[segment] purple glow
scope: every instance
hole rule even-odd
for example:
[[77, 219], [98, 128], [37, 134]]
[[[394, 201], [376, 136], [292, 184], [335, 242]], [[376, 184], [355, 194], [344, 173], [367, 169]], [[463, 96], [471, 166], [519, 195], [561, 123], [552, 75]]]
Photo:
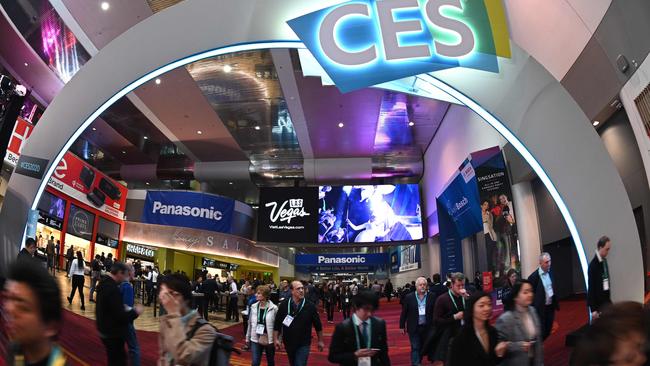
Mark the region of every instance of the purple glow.
[[67, 83], [80, 68], [78, 56], [77, 43], [76, 37], [65, 25], [48, 2], [44, 2], [46, 7], [41, 18], [41, 36], [44, 54], [47, 59], [46, 61], [51, 68], [55, 71], [60, 79]]

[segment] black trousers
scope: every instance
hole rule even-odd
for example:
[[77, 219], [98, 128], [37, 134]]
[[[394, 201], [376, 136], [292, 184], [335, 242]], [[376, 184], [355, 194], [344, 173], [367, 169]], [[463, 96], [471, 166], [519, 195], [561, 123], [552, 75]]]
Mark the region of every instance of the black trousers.
[[226, 314], [226, 320], [232, 320], [239, 321], [238, 302], [238, 297], [236, 296], [230, 296], [229, 298], [228, 309]]
[[127, 361], [125, 349], [125, 339], [121, 338], [101, 338], [106, 350], [108, 365], [113, 366], [127, 366]]
[[326, 302], [327, 318], [328, 321], [333, 321], [334, 315], [334, 310], [335, 306], [334, 303], [330, 302]]
[[85, 279], [86, 278], [82, 275], [73, 275], [72, 278], [72, 288], [70, 296], [70, 299], [73, 300], [77, 289], [79, 290], [80, 297], [82, 306], [86, 306], [84, 304], [85, 301], [83, 291]]
[[544, 309], [544, 313], [542, 315], [542, 323], [543, 328], [542, 330], [543, 340], [546, 340], [550, 335], [552, 330], [555, 314], [555, 307], [552, 305], [545, 305]]

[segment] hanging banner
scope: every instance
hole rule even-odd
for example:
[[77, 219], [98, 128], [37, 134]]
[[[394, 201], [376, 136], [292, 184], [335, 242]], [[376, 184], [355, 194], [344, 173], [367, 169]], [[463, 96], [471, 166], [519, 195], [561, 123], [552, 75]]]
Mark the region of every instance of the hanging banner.
[[34, 126], [22, 118], [19, 117], [16, 122], [10, 138], [6, 153], [4, 159], [5, 162], [12, 166], [16, 166], [26, 140], [31, 134], [33, 130]]
[[494, 288], [503, 287], [505, 280], [505, 275], [509, 269], [513, 268], [520, 273], [520, 266], [518, 240], [511, 186], [504, 158], [501, 151], [498, 147], [473, 153], [472, 158], [480, 197], [483, 226], [483, 231], [485, 238], [488, 268], [493, 274]]
[[128, 189], [121, 184], [113, 180], [85, 162], [74, 154], [67, 152], [64, 157], [59, 163], [53, 174], [48, 181], [49, 186], [71, 197], [80, 202], [96, 208], [100, 211], [117, 218], [123, 221]]
[[318, 187], [269, 188], [262, 187], [260, 191], [260, 202], [258, 216], [258, 240], [262, 242], [287, 243], [314, 243], [318, 236]]
[[147, 191], [146, 198], [141, 220], [144, 223], [172, 226], [193, 228], [225, 233], [230, 233], [235, 200], [220, 196], [195, 192], [181, 191]]
[[452, 219], [448, 213], [444, 205], [442, 205], [438, 199], [436, 202], [438, 215], [439, 227], [441, 263], [441, 275], [444, 279], [447, 273], [463, 272], [463, 261], [461, 239], [459, 236]]

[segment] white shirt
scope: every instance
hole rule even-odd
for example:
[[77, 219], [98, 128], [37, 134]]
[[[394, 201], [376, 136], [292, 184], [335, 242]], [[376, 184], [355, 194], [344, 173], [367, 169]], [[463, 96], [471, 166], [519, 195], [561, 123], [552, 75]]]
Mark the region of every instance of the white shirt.
[[540, 267], [538, 270], [538, 272], [541, 280], [545, 290], [545, 304], [547, 305], [551, 305], [552, 303], [552, 298], [554, 294], [553, 290], [552, 281], [548, 272], [544, 272]]
[[157, 281], [158, 273], [155, 271], [154, 270], [151, 274], [151, 279], [153, 283], [157, 283]]
[[237, 290], [237, 284], [233, 281], [232, 283], [231, 281], [230, 287], [231, 289], [230, 294], [232, 295], [236, 295], [238, 291]]
[[72, 262], [69, 272], [69, 275], [79, 275], [84, 276], [84, 266], [80, 267], [78, 265], [78, 259], [75, 258]]

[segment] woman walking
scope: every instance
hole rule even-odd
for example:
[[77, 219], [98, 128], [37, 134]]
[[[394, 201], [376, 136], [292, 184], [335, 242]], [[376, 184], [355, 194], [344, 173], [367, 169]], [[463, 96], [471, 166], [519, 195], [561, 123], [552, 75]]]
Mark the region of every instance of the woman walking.
[[83, 256], [81, 251], [77, 251], [76, 255], [78, 260], [74, 260], [71, 265], [69, 274], [72, 278], [72, 288], [71, 293], [69, 297], [66, 298], [71, 305], [75, 295], [75, 293], [78, 288], [81, 301], [81, 310], [84, 311], [85, 309], [85, 301], [83, 292], [84, 282], [85, 282], [84, 271], [85, 268]]
[[344, 286], [341, 286], [340, 302], [341, 302], [343, 317], [344, 320], [350, 317], [351, 302], [352, 294], [350, 289], [348, 285]]
[[267, 366], [274, 366], [275, 349], [273, 336], [274, 324], [278, 308], [269, 298], [271, 291], [269, 287], [265, 285], [257, 286], [256, 297], [258, 301], [250, 306], [248, 327], [246, 334], [246, 345], [249, 346], [252, 353], [252, 366], [260, 366], [263, 352], [266, 352]]

